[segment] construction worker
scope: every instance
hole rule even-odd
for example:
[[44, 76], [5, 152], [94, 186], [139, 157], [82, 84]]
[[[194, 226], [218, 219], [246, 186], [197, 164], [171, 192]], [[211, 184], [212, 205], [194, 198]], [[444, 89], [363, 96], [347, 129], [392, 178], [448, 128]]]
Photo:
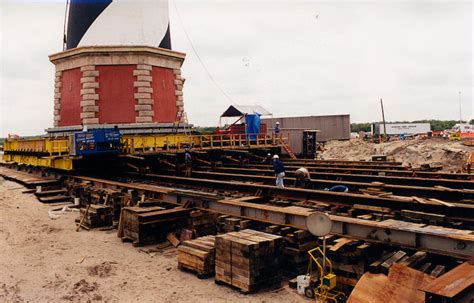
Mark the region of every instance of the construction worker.
[[350, 190], [349, 189], [347, 186], [343, 185], [336, 185], [330, 188], [325, 188], [326, 191], [337, 192], [342, 192], [346, 193]]
[[192, 169], [192, 157], [188, 149], [186, 149], [185, 152], [185, 177], [191, 177]]
[[280, 129], [278, 120], [275, 124], [274, 132], [277, 137], [280, 133]]
[[306, 168], [302, 167], [295, 171], [295, 182], [294, 187], [305, 188], [310, 188], [311, 183], [311, 179], [309, 171]]
[[273, 166], [276, 178], [276, 186], [279, 187], [284, 187], [284, 183], [285, 171], [283, 163], [279, 160], [279, 156], [278, 155], [274, 155], [273, 158]]

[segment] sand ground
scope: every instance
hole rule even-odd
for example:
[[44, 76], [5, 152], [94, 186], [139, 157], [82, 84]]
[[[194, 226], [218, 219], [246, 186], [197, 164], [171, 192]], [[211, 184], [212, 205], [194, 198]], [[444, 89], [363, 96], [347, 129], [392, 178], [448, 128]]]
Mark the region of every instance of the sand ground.
[[176, 249], [172, 248], [150, 253], [146, 250], [157, 246], [141, 248], [134, 247], [129, 243], [122, 243], [116, 235], [116, 230], [104, 231], [93, 230], [76, 232], [74, 220], [78, 217], [78, 212], [68, 212], [53, 220], [48, 215], [49, 210], [54, 207], [42, 204], [31, 194], [22, 193], [26, 189], [20, 185], [0, 178], [0, 302], [192, 302], [297, 302], [308, 301], [286, 286], [278, 289], [267, 290], [251, 295], [244, 295], [228, 287], [215, 285], [213, 278], [201, 280], [192, 274], [177, 270]]

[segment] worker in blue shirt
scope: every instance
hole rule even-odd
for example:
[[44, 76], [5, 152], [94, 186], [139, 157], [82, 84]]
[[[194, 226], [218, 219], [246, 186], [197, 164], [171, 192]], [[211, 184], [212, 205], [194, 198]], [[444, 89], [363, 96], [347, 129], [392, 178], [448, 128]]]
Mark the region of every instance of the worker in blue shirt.
[[279, 160], [279, 156], [278, 155], [274, 155], [273, 158], [273, 166], [276, 178], [276, 186], [279, 187], [284, 187], [284, 183], [285, 171], [283, 163]]
[[277, 137], [280, 133], [280, 130], [279, 123], [278, 120], [275, 124], [274, 132], [276, 136], [277, 134]]
[[185, 152], [185, 177], [191, 177], [192, 171], [192, 157], [190, 152], [189, 149], [186, 149]]

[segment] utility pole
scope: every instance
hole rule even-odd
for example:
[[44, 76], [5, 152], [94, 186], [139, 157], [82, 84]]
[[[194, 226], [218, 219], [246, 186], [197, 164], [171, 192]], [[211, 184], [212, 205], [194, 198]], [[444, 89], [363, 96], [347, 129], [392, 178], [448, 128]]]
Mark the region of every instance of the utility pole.
[[380, 99], [381, 107], [383, 121], [384, 133], [384, 138], [386, 141], [387, 137], [386, 124], [384, 113], [384, 110], [382, 98]]
[[461, 95], [461, 91], [459, 91], [459, 111], [460, 119], [459, 123], [462, 124], [462, 108]]

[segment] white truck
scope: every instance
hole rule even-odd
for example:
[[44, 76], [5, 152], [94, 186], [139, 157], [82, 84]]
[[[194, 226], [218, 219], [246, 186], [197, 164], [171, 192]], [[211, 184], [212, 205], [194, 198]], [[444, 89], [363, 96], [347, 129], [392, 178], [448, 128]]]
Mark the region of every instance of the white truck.
[[[431, 127], [430, 123], [386, 123], [386, 132], [388, 136], [412, 135], [426, 134], [431, 131]], [[385, 132], [383, 123], [373, 123], [372, 126], [372, 132], [373, 136], [384, 135]]]

